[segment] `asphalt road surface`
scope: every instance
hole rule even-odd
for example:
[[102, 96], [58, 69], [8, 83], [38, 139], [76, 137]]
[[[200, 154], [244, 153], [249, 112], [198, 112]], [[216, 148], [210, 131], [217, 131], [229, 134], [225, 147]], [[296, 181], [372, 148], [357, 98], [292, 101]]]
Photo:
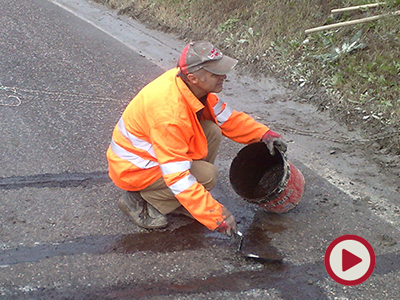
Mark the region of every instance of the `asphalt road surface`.
[[[308, 104], [272, 78], [255, 81], [236, 72], [231, 75], [221, 96], [234, 108], [245, 111], [284, 135], [289, 144], [288, 157], [305, 176], [306, 188], [303, 198], [297, 208], [283, 215], [270, 214], [257, 206], [246, 202], [233, 192], [228, 179], [229, 165], [242, 146], [224, 139], [216, 165], [220, 171], [220, 180], [212, 194], [232, 211], [246, 237], [243, 247], [272, 259], [282, 259], [281, 263], [249, 260], [237, 252], [237, 246], [221, 234], [209, 231], [197, 222], [183, 216], [169, 217], [170, 224], [166, 229], [149, 231], [136, 226], [116, 208], [116, 201], [122, 193], [108, 179], [105, 154], [113, 128], [130, 99], [147, 83], [175, 64], [184, 43], [164, 34], [148, 30], [143, 26], [87, 1], [50, 0], [0, 1], [0, 46], [0, 196], [0, 299], [399, 299], [400, 287], [399, 179], [385, 173], [365, 156], [362, 142], [356, 132], [350, 132]], [[337, 237], [348, 234], [361, 236], [371, 244], [376, 256], [376, 266], [371, 277], [359, 285], [350, 286], [338, 284], [326, 273], [324, 256], [328, 246]]]

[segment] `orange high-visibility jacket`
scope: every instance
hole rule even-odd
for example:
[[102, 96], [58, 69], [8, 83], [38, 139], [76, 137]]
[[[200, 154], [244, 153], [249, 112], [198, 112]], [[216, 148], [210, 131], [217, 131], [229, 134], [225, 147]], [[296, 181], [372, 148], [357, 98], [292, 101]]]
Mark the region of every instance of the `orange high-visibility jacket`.
[[211, 120], [220, 126], [222, 134], [236, 142], [247, 144], [258, 141], [270, 128], [257, 122], [247, 114], [232, 110], [214, 94], [210, 93], [205, 106], [198, 100], [183, 81], [177, 76], [179, 69], [175, 68], [166, 72], [143, 88], [127, 106], [113, 132], [112, 140], [107, 152], [107, 156], [109, 167], [109, 175], [115, 184], [122, 189], [130, 191], [140, 191], [162, 177], [177, 199], [197, 220], [211, 230], [216, 229], [221, 222], [227, 217], [222, 214], [223, 205], [216, 201], [204, 187], [198, 183], [190, 171], [192, 161], [205, 159], [207, 155], [207, 141], [196, 113], [204, 108], [201, 118]]

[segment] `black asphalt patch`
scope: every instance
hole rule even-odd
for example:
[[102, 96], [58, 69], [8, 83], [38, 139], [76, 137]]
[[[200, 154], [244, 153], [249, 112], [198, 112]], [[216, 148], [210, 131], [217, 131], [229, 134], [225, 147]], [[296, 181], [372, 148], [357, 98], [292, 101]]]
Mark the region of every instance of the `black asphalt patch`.
[[69, 187], [86, 186], [96, 184], [109, 182], [111, 181], [108, 175], [108, 172], [93, 172], [91, 173], [72, 173], [50, 174], [42, 174], [26, 176], [13, 176], [4, 178], [0, 178], [0, 189], [18, 189], [28, 187], [34, 187], [38, 188], [49, 187]]

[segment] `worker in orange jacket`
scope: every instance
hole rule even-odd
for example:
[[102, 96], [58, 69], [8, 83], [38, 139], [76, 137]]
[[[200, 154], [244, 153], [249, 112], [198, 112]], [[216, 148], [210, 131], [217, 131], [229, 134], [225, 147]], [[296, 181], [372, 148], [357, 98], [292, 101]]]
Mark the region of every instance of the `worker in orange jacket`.
[[217, 230], [230, 236], [237, 231], [235, 219], [230, 212], [208, 192], [216, 185], [218, 173], [214, 163], [222, 135], [240, 143], [248, 144], [262, 140], [266, 142], [269, 149], [273, 153], [274, 146], [285, 152], [286, 146], [279, 134], [273, 132], [266, 126], [257, 122], [247, 114], [233, 110], [214, 94], [221, 92], [228, 73], [238, 61], [224, 55], [209, 42], [198, 41], [188, 44], [182, 52], [177, 67], [166, 72], [143, 88], [127, 106], [113, 132], [112, 140], [107, 152], [110, 177], [117, 186], [126, 191], [118, 201], [119, 208], [139, 226], [145, 228], [162, 228], [168, 224], [166, 215], [170, 213], [185, 214], [194, 218], [211, 230]]

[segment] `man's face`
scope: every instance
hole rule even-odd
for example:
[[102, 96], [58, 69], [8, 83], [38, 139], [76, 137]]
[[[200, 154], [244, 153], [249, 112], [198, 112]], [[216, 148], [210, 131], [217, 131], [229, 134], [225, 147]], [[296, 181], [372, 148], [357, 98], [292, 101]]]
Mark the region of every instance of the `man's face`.
[[217, 93], [221, 92], [223, 88], [223, 84], [227, 77], [226, 75], [217, 75], [203, 69], [202, 69], [193, 74], [197, 77], [196, 84], [195, 82], [196, 87], [202, 90], [207, 94], [212, 92], [213, 93]]

